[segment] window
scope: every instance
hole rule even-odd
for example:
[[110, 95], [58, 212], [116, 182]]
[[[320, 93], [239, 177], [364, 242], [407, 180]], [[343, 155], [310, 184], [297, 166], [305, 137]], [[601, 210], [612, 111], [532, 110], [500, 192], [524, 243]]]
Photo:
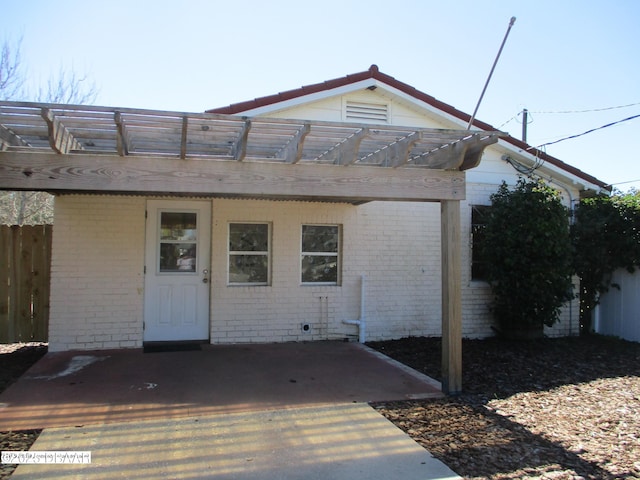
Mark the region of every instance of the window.
[[340, 266], [339, 261], [340, 227], [337, 225], [302, 225], [301, 248], [301, 283], [308, 283], [337, 285], [339, 281]]
[[229, 259], [228, 280], [229, 284], [244, 285], [268, 285], [270, 278], [270, 223], [230, 223], [229, 228]]
[[486, 280], [486, 263], [482, 257], [481, 252], [481, 245], [484, 238], [484, 233], [486, 222], [490, 207], [488, 206], [476, 205], [472, 207], [471, 232], [471, 241], [472, 255], [471, 276], [472, 280]]
[[161, 273], [177, 272], [178, 273], [195, 273], [197, 260], [197, 242], [198, 238], [197, 229], [197, 213], [183, 212], [169, 212], [160, 212], [159, 266], [158, 271]]

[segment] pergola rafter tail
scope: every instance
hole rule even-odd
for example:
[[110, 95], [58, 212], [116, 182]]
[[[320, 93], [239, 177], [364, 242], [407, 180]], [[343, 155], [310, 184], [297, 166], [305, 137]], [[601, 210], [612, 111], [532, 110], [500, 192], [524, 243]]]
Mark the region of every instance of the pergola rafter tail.
[[[258, 117], [252, 118], [214, 114], [171, 112], [147, 110], [17, 102], [0, 102], [0, 135], [4, 151], [20, 150], [47, 151], [58, 154], [79, 153], [130, 155], [186, 158], [208, 158], [220, 160], [251, 161], [297, 164], [302, 163], [323, 163], [347, 166], [361, 165], [397, 168], [407, 166], [440, 169], [457, 169], [455, 161], [449, 161], [460, 142], [468, 149], [482, 151], [483, 147], [504, 135], [500, 132], [471, 132], [458, 130], [420, 129], [382, 125], [366, 125], [349, 123], [271, 119]], [[464, 166], [473, 162], [457, 162]]]

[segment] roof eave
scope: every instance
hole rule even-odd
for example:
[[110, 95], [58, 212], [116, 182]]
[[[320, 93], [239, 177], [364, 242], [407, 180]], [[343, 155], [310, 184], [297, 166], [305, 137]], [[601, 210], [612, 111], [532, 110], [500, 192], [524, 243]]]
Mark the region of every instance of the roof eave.
[[[401, 93], [430, 107], [446, 114], [454, 121], [460, 122], [466, 126], [472, 116], [380, 71], [376, 65], [372, 65], [369, 69], [365, 71], [283, 92], [277, 94], [218, 108], [210, 109], [205, 112], [237, 115], [240, 114], [249, 116], [264, 115], [300, 104], [302, 99], [314, 101], [333, 96], [348, 93], [352, 91], [382, 84], [390, 89]], [[532, 155], [584, 181], [585, 185], [589, 184], [607, 192], [611, 192], [611, 186], [600, 180], [570, 165], [511, 136], [506, 136], [502, 140], [514, 147], [517, 151]], [[474, 119], [473, 126], [479, 129], [487, 131], [496, 131], [495, 127], [487, 123]]]

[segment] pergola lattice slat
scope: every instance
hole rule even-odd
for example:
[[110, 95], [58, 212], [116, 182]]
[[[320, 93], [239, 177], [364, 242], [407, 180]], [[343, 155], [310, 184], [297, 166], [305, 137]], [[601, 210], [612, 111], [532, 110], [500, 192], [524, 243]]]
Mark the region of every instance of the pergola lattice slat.
[[477, 162], [466, 162], [462, 151], [482, 152], [485, 146], [498, 140], [502, 133], [458, 130], [426, 129], [331, 122], [313, 122], [255, 117], [250, 120], [245, 117], [132, 109], [15, 102], [0, 102], [0, 135], [4, 151], [48, 148], [56, 154], [86, 151], [124, 156], [141, 155], [156, 157], [209, 158], [221, 160], [282, 162], [292, 164], [316, 163], [349, 166], [365, 165], [397, 168], [406, 166], [437, 169], [449, 169], [469, 166]]

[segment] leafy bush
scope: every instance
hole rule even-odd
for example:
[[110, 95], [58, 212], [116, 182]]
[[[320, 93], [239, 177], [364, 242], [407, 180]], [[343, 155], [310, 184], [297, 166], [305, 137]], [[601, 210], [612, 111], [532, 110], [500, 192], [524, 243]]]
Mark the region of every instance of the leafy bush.
[[617, 193], [612, 196], [600, 196], [581, 200], [575, 214], [575, 221], [570, 230], [575, 251], [574, 264], [575, 271], [580, 279], [581, 325], [584, 332], [591, 331], [591, 313], [598, 301], [599, 296], [611, 287], [611, 278], [614, 271], [623, 267], [632, 273], [640, 263], [640, 192], [632, 191], [626, 194]]
[[492, 308], [502, 334], [513, 337], [541, 336], [545, 325], [552, 326], [558, 319], [561, 306], [573, 297], [571, 277], [572, 273], [572, 248], [569, 231], [568, 209], [563, 206], [558, 192], [540, 181], [527, 181], [520, 179], [514, 189], [510, 190], [504, 182], [496, 193], [491, 196], [492, 206], [489, 210], [482, 247], [482, 255], [487, 264], [487, 279], [491, 285], [494, 296]]

